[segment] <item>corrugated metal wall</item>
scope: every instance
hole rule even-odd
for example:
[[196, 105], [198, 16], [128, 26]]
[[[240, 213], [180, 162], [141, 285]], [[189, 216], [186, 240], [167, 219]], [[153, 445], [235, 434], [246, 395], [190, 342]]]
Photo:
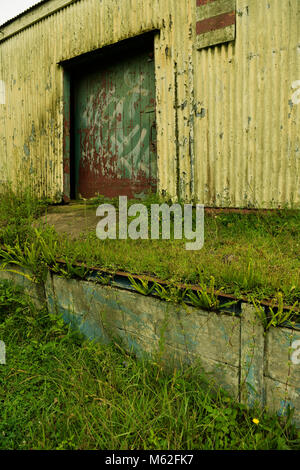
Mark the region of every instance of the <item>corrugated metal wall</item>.
[[[174, 196], [196, 200], [208, 206], [225, 206], [236, 207], [253, 206], [268, 207], [300, 204], [299, 180], [300, 168], [299, 118], [300, 42], [300, 0], [237, 0], [236, 42], [200, 50], [196, 50], [196, 0], [76, 0], [51, 0], [10, 24], [0, 32], [0, 78], [6, 85], [6, 105], [0, 104], [0, 180], [11, 179], [16, 184], [33, 185], [37, 192], [59, 200], [63, 192], [63, 69], [57, 63], [156, 28], [161, 30], [155, 39], [159, 188]], [[38, 17], [49, 13], [51, 4], [54, 12], [37, 22]], [[25, 29], [13, 35], [16, 27]], [[29, 20], [33, 22], [32, 26], [24, 28]]]
[[198, 72], [198, 79], [195, 83], [195, 95], [201, 100], [206, 111], [204, 119], [195, 124], [195, 148], [202, 150], [197, 154], [197, 168], [196, 173], [198, 196], [209, 204], [239, 206], [251, 205], [268, 206], [290, 203], [299, 203], [300, 197], [300, 138], [300, 106], [293, 97], [295, 91], [291, 85], [300, 78], [300, 2], [296, 0], [238, 0], [237, 5], [237, 37], [234, 44], [202, 50], [195, 54], [196, 68]]

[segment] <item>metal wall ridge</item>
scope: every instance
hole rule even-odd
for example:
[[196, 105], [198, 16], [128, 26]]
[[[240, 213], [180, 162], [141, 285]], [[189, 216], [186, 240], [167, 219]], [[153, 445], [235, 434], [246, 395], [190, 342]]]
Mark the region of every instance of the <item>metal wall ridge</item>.
[[69, 5], [80, 0], [42, 0], [42, 1], [21, 13], [14, 18], [13, 18], [2, 25], [0, 25], [0, 43], [8, 39], [26, 29], [32, 26]]

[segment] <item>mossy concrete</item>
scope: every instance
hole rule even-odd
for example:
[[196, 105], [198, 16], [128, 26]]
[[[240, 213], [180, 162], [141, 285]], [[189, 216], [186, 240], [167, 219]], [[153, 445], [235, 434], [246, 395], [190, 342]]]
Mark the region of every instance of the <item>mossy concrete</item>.
[[183, 367], [189, 364], [200, 363], [210, 381], [224, 388], [235, 398], [251, 407], [256, 403], [281, 415], [286, 414], [289, 407], [294, 408], [294, 421], [300, 428], [300, 365], [292, 361], [293, 345], [300, 340], [300, 330], [294, 329], [272, 327], [265, 333], [253, 306], [243, 303], [240, 316], [211, 312], [188, 306], [182, 306], [119, 288], [101, 285], [92, 282], [67, 279], [49, 273], [45, 284], [37, 284], [30, 280], [30, 272], [23, 270], [19, 273], [0, 271], [0, 279], [6, 279], [23, 287], [39, 307], [45, 304], [50, 312], [61, 314], [65, 320], [83, 333], [87, 338], [105, 343], [117, 341], [128, 351], [140, 357], [151, 356], [167, 367]]

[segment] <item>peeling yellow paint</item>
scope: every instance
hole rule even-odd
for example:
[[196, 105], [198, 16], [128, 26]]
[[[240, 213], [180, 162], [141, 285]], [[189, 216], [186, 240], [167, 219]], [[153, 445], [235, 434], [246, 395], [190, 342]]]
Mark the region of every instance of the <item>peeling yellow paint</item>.
[[175, 197], [201, 202], [208, 206], [244, 207], [249, 206], [270, 207], [300, 205], [300, 183], [299, 101], [300, 59], [300, 2], [296, 0], [237, 0], [236, 40], [231, 43], [208, 48], [198, 51], [196, 45], [196, 0], [187, 0], [183, 3], [177, 0], [52, 0], [41, 5], [4, 27], [0, 32], [0, 81], [5, 84], [5, 104], [0, 104], [0, 181], [10, 180], [16, 185], [32, 185], [37, 194], [59, 199], [63, 192], [63, 69], [57, 63], [157, 28], [161, 32], [155, 36], [155, 53], [157, 100], [158, 170], [159, 189]]

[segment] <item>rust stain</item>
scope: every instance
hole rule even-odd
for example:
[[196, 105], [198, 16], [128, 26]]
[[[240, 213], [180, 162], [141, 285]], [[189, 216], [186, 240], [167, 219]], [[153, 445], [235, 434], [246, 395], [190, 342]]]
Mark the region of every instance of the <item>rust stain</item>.
[[218, 0], [196, 0], [196, 6], [200, 6], [205, 5], [209, 3], [211, 3], [216, 1]]
[[202, 34], [224, 28], [235, 24], [236, 17], [236, 13], [237, 12], [233, 11], [232, 12], [221, 14], [214, 17], [205, 19], [197, 22], [196, 25], [196, 33], [198, 34]]

